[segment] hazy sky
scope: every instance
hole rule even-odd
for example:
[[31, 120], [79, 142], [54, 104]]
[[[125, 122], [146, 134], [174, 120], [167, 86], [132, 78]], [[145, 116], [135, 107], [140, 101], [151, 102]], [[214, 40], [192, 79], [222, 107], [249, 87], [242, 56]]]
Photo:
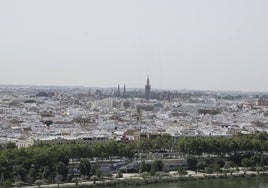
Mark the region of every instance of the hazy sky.
[[0, 84], [69, 85], [108, 87], [114, 87], [125, 84], [129, 87], [143, 88], [148, 74], [150, 77], [152, 88], [220, 90], [268, 91], [268, 0], [262, 0], [41, 0], [0, 0]]

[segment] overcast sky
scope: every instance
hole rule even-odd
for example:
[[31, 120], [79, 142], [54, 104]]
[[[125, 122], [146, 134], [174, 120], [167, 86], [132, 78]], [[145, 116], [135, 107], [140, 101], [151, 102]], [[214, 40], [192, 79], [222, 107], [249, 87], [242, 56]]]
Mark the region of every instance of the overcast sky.
[[259, 91], [268, 91], [268, 0], [262, 0], [42, 0], [0, 0], [0, 84], [49, 85], [70, 85], [108, 87], [115, 87], [119, 84], [131, 87], [143, 88], [149, 74], [152, 88], [177, 89], [226, 90]]

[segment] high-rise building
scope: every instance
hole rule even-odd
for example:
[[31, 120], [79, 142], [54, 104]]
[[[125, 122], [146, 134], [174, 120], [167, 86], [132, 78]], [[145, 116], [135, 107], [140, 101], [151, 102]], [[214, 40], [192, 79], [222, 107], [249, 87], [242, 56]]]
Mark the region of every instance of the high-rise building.
[[145, 86], [145, 98], [146, 100], [150, 100], [151, 94], [151, 86], [149, 80], [149, 75], [147, 78], [147, 82]]

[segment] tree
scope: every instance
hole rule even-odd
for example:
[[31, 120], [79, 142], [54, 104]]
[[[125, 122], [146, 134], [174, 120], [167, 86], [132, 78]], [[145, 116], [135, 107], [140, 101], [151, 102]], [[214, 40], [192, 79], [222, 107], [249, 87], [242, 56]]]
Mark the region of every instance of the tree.
[[17, 148], [16, 143], [12, 142], [8, 142], [6, 145], [6, 148], [9, 149], [13, 149]]
[[116, 177], [117, 178], [122, 178], [123, 176], [122, 172], [120, 171], [118, 171]]
[[43, 179], [48, 179], [50, 175], [50, 167], [49, 166], [45, 166], [41, 172], [40, 178], [41, 176], [42, 178]]
[[187, 173], [187, 172], [185, 168], [181, 167], [179, 167], [178, 170], [178, 172], [180, 176], [188, 174]]
[[102, 174], [102, 172], [100, 168], [97, 168], [96, 171], [96, 176], [99, 178], [101, 178]]
[[156, 160], [152, 162], [151, 167], [150, 174], [152, 175], [156, 175], [154, 174], [158, 171], [162, 171], [163, 166], [163, 162], [158, 160]]
[[3, 187], [7, 188], [5, 187], [11, 187], [12, 185], [12, 183], [10, 179], [8, 179], [3, 182]]
[[53, 121], [51, 120], [47, 120], [43, 122], [47, 127], [48, 127], [53, 124]]
[[89, 160], [87, 159], [81, 159], [79, 164], [79, 168], [81, 175], [88, 176], [92, 175], [91, 174], [91, 165]]
[[34, 168], [30, 168], [30, 169], [27, 174], [26, 177], [27, 181], [25, 182], [30, 183], [31, 183], [35, 180], [37, 176], [37, 172]]
[[64, 163], [60, 161], [61, 162], [58, 162], [56, 166], [56, 170], [57, 174], [62, 175], [63, 179], [62, 179], [63, 181], [66, 177], [68, 173], [68, 169]]
[[144, 160], [142, 162], [141, 160], [139, 171], [139, 173], [142, 173], [147, 171], [146, 164]]
[[217, 173], [220, 172], [221, 168], [219, 164], [220, 163], [215, 162], [214, 163], [210, 165], [214, 172], [215, 170]]
[[236, 167], [236, 164], [232, 161], [228, 161], [227, 163], [226, 161], [224, 168], [226, 168], [227, 169]]
[[4, 175], [4, 174], [5, 173], [1, 172], [0, 185], [1, 186], [3, 186], [5, 180]]
[[190, 155], [187, 159], [188, 170], [189, 169], [195, 169], [197, 164], [197, 159], [195, 157], [191, 156]]
[[157, 167], [157, 171], [163, 171], [163, 170], [164, 162], [163, 164], [162, 160], [156, 160]]
[[27, 168], [26, 170], [22, 165], [15, 165], [14, 167], [15, 175], [16, 173], [18, 177], [19, 175], [20, 179], [22, 179], [26, 176], [27, 172]]
[[246, 158], [244, 158], [243, 160], [242, 158], [241, 164], [242, 166], [248, 168], [246, 167], [251, 167], [252, 165], [252, 161], [250, 159]]

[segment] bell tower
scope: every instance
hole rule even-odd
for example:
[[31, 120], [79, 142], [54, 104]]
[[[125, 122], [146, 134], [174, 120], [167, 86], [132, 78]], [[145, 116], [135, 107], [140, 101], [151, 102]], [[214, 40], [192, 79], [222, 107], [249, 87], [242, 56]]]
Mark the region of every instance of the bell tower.
[[145, 98], [146, 100], [150, 100], [151, 94], [151, 87], [149, 79], [149, 76], [147, 76], [147, 82], [145, 86]]

